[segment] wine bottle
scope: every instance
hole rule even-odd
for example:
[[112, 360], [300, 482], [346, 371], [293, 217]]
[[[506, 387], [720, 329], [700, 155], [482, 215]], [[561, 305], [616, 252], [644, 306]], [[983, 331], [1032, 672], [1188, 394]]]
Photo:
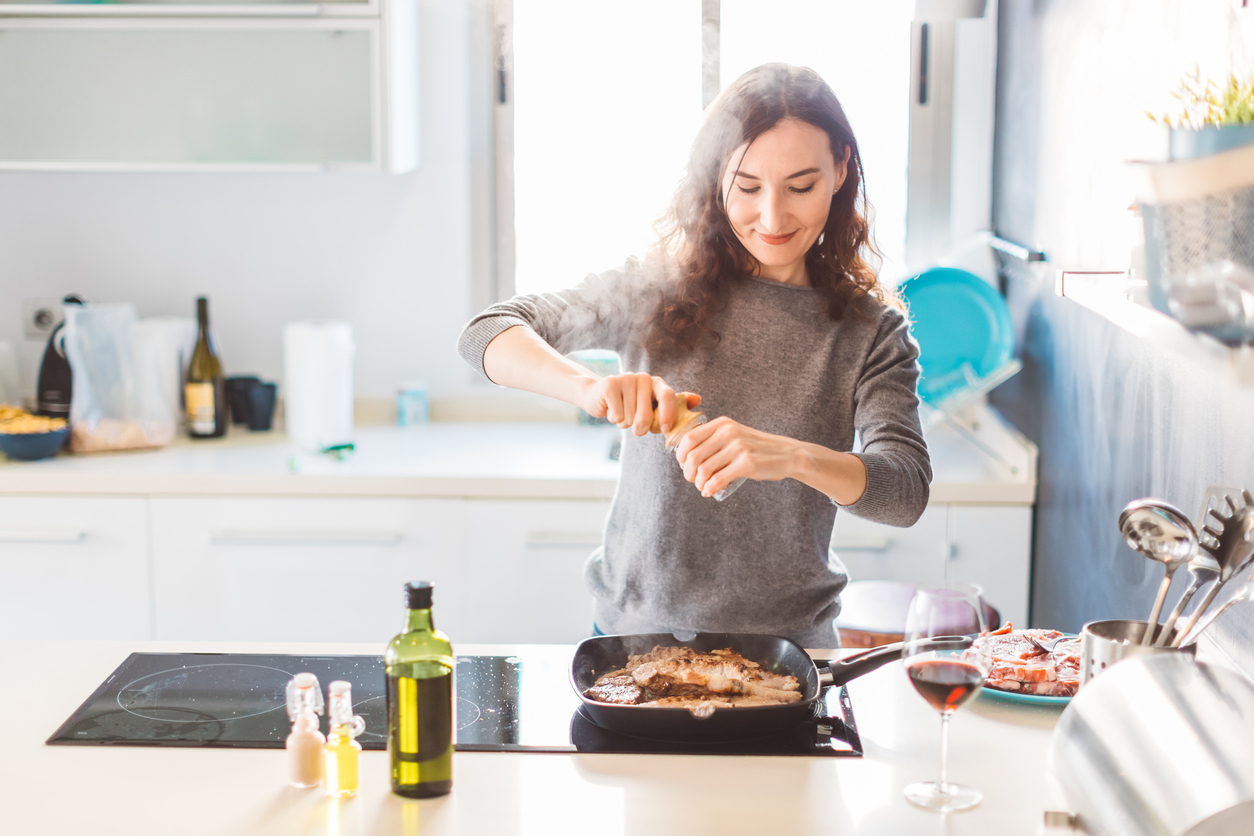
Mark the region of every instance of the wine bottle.
[[197, 300], [198, 338], [188, 368], [184, 393], [188, 433], [193, 438], [215, 438], [225, 435], [227, 423], [227, 404], [222, 366], [209, 331], [207, 298], [200, 296]]
[[421, 798], [447, 794], [452, 787], [453, 725], [453, 683], [454, 657], [447, 636], [434, 628], [431, 611], [433, 586], [427, 581], [412, 581], [405, 585], [407, 610], [405, 630], [392, 639], [385, 652], [388, 725], [388, 749], [390, 754], [392, 791], [404, 797]]

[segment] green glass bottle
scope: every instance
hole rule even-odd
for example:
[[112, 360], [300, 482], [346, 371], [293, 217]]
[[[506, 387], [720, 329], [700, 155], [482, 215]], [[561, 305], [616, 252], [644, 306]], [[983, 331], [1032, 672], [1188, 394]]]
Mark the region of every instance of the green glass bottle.
[[227, 419], [227, 406], [222, 365], [209, 331], [207, 298], [197, 297], [198, 336], [188, 367], [184, 389], [184, 401], [188, 433], [191, 438], [220, 438], [226, 433]]
[[407, 615], [406, 629], [389, 643], [384, 657], [387, 683], [388, 735], [393, 792], [405, 797], [420, 798], [443, 795], [450, 792], [452, 784], [453, 732], [453, 682], [454, 660], [451, 644], [443, 633], [435, 630], [431, 615], [432, 585], [424, 580], [406, 583]]

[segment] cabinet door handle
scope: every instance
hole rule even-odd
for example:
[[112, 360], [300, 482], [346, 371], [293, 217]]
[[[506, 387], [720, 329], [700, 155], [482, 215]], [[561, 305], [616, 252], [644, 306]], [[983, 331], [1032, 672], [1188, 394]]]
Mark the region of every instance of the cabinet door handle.
[[84, 540], [86, 532], [79, 530], [28, 530], [15, 529], [11, 530], [0, 530], [0, 543], [37, 543], [60, 544], [77, 544]]
[[602, 532], [580, 531], [538, 531], [525, 533], [525, 547], [529, 549], [537, 548], [595, 548], [602, 544]]
[[220, 530], [210, 533], [210, 544], [232, 546], [248, 545], [259, 546], [355, 546], [387, 547], [399, 544], [403, 536], [400, 532], [342, 531], [283, 531], [261, 530]]
[[886, 552], [892, 542], [888, 537], [880, 536], [869, 536], [867, 537], [854, 537], [834, 539], [831, 543], [831, 548], [838, 552], [862, 551], [867, 552]]

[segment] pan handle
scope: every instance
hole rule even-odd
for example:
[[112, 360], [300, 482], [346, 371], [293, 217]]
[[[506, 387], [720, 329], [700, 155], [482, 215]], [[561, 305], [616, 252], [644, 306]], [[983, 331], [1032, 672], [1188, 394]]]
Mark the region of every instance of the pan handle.
[[[826, 687], [830, 685], [842, 685], [854, 679], [879, 668], [888, 663], [902, 658], [907, 642], [903, 641], [875, 648], [841, 659], [834, 659], [829, 662], [827, 670], [820, 670], [820, 687]], [[924, 650], [960, 650], [971, 646], [974, 642], [973, 638], [966, 636], [940, 636], [920, 643]]]

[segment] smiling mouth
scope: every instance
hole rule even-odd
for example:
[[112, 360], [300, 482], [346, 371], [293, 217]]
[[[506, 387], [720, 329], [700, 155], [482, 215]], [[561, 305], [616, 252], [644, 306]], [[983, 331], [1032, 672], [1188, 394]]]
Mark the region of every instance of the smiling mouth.
[[788, 242], [791, 238], [795, 236], [796, 231], [785, 235], [769, 235], [759, 232], [757, 234], [761, 240], [768, 244], [775, 245], [780, 245]]

